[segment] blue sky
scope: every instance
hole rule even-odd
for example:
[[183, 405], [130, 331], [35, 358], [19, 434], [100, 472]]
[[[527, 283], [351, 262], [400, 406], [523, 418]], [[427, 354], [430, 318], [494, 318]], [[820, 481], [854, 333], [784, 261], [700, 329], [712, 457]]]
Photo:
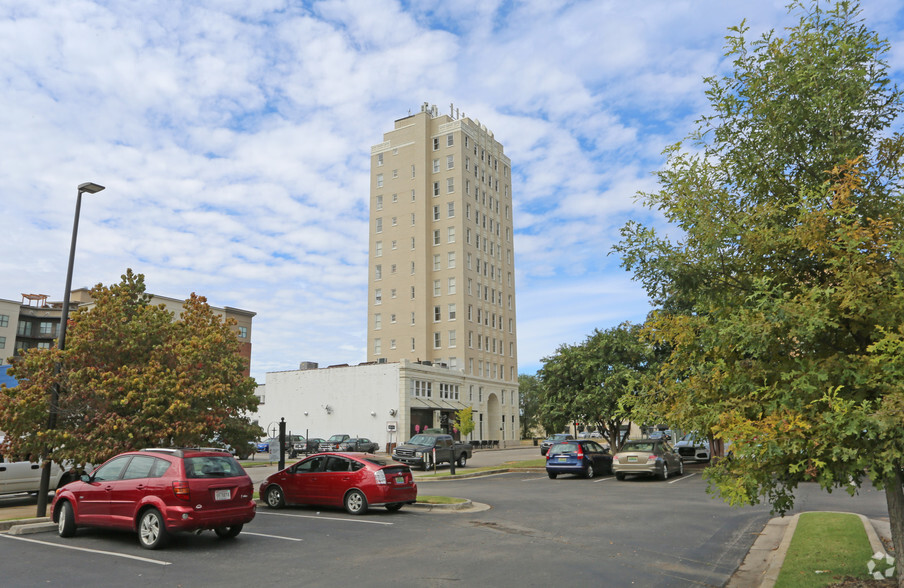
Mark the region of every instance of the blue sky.
[[[559, 344], [580, 342], [594, 329], [643, 320], [649, 308], [644, 292], [608, 253], [628, 219], [661, 226], [661, 219], [636, 204], [635, 193], [656, 188], [651, 173], [663, 166], [662, 148], [685, 137], [706, 108], [703, 77], [728, 72], [723, 46], [727, 28], [747, 19], [749, 38], [794, 24], [783, 1], [680, 0], [618, 1], [445, 1], [345, 0], [314, 2], [225, 0], [140, 2], [44, 0], [0, 4], [0, 192], [3, 206], [5, 254], [0, 257], [0, 298], [19, 300], [21, 293], [39, 293], [62, 299], [77, 184], [92, 180], [107, 190], [83, 199], [73, 287], [115, 283], [127, 267], [144, 274], [150, 292], [181, 299], [196, 291], [215, 305], [254, 310], [252, 375], [262, 382], [266, 372], [297, 368], [299, 362], [358, 363], [366, 358], [367, 217], [369, 150], [394, 123], [426, 101], [448, 113], [450, 103], [492, 130], [512, 160], [520, 373], [534, 373]], [[866, 23], [891, 42], [890, 71], [899, 85], [904, 75], [904, 13], [898, 0], [873, 0], [862, 4]]]

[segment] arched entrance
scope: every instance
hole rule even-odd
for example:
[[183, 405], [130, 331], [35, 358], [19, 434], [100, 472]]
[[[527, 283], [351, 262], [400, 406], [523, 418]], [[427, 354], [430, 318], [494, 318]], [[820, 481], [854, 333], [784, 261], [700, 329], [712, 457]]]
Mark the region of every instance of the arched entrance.
[[490, 440], [502, 440], [500, 401], [496, 393], [490, 393], [487, 398], [486, 423], [486, 431], [484, 438]]

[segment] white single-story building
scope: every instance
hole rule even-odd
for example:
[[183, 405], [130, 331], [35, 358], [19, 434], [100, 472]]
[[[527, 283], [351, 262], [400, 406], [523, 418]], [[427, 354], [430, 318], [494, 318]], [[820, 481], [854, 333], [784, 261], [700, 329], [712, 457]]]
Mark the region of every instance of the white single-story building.
[[[520, 444], [519, 402], [517, 386], [496, 380], [466, 376], [462, 370], [441, 365], [403, 360], [397, 363], [366, 363], [353, 366], [343, 365], [321, 368], [306, 361], [299, 370], [266, 373], [266, 383], [258, 387], [259, 407], [254, 419], [270, 434], [278, 429], [279, 420], [286, 419], [286, 433], [326, 439], [335, 434], [347, 434], [353, 437], [365, 437], [377, 442], [385, 450], [390, 443], [401, 443], [425, 428], [442, 428], [464, 441], [482, 440], [498, 442], [499, 447]], [[473, 409], [474, 431], [463, 438], [453, 425], [456, 412], [469, 406]]]

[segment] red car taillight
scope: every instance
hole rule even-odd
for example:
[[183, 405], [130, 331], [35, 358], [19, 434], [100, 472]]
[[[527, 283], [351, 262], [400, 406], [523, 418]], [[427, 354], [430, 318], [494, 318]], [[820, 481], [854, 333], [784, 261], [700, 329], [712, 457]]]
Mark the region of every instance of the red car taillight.
[[374, 471], [375, 480], [378, 485], [387, 485], [387, 480], [383, 469]]
[[648, 462], [650, 461], [654, 461], [654, 462], [658, 460], [658, 457], [655, 455], [649, 455], [648, 458]]
[[187, 501], [191, 501], [189, 485], [187, 481], [174, 481], [172, 484], [174, 495], [179, 499]]
[[578, 445], [576, 455], [578, 459], [583, 459], [584, 455], [583, 450], [581, 445]]

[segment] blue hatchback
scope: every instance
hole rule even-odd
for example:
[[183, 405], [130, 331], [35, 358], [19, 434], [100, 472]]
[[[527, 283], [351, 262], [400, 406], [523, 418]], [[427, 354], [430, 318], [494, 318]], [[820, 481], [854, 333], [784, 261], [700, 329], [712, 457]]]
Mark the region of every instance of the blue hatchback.
[[579, 439], [552, 444], [547, 454], [546, 469], [549, 478], [554, 479], [560, 474], [578, 474], [590, 479], [599, 474], [611, 474], [613, 458], [608, 449], [591, 439]]

